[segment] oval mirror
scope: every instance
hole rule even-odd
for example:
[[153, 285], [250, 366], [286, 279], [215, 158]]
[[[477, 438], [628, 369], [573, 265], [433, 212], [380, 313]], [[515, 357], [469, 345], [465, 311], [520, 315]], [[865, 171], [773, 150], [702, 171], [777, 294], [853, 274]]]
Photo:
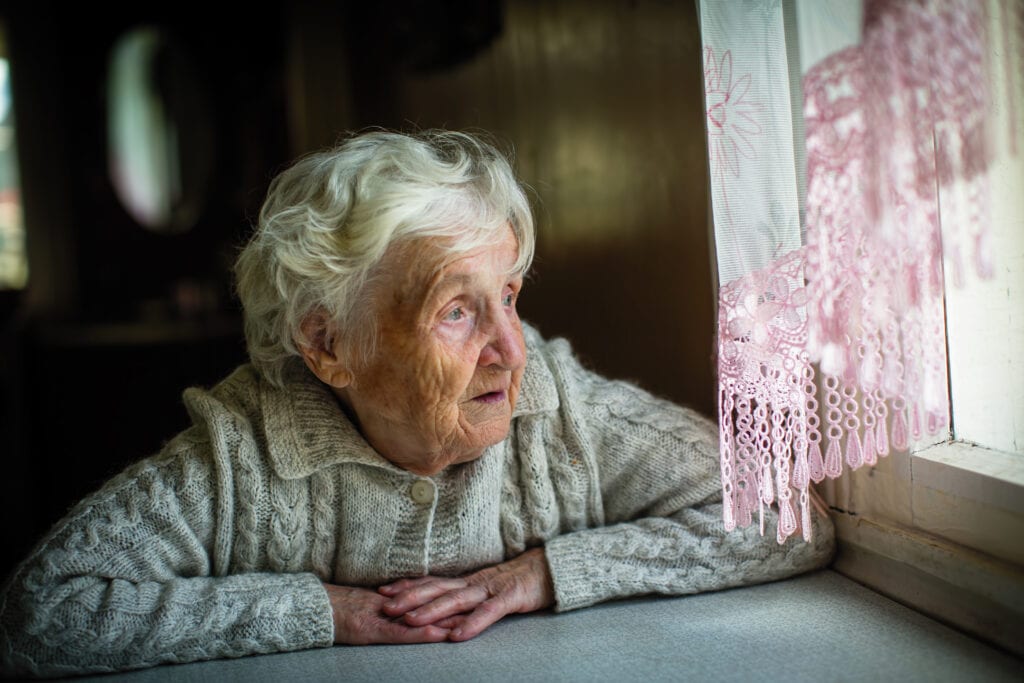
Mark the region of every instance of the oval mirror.
[[212, 126], [209, 106], [197, 72], [186, 51], [163, 30], [152, 25], [133, 28], [121, 37], [114, 46], [108, 67], [107, 96], [108, 168], [113, 186], [123, 207], [143, 227], [158, 233], [181, 233], [193, 227], [202, 211], [213, 165]]

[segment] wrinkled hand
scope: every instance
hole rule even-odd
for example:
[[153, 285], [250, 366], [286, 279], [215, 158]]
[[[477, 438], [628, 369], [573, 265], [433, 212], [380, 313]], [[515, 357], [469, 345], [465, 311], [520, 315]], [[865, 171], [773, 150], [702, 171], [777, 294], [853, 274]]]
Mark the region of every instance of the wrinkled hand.
[[463, 641], [474, 637], [508, 614], [529, 612], [550, 607], [554, 602], [554, 594], [548, 565], [542, 548], [534, 548], [509, 561], [457, 578], [449, 578], [428, 576], [414, 579], [405, 579], [379, 587], [379, 593], [390, 598], [383, 605], [384, 614], [400, 619], [410, 627], [449, 629], [448, 640]]
[[334, 642], [341, 644], [410, 643], [437, 642], [447, 640], [450, 629], [428, 624], [412, 626], [400, 620], [394, 620], [382, 611], [382, 606], [388, 599], [372, 590], [361, 588], [335, 585], [324, 583], [332, 607], [334, 624]]

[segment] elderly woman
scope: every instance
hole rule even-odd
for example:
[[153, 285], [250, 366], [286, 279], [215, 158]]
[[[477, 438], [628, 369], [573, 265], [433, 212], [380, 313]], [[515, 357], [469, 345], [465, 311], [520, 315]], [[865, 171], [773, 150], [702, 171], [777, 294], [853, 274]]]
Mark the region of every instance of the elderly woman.
[[345, 643], [410, 643], [469, 640], [506, 615], [552, 608], [561, 612], [628, 595], [693, 593], [778, 579], [825, 565], [833, 553], [831, 525], [816, 516], [813, 543], [779, 544], [753, 530], [724, 532], [715, 426], [696, 413], [660, 400], [627, 383], [606, 380], [582, 367], [564, 340], [548, 341], [518, 317], [516, 305], [534, 251], [534, 228], [528, 202], [506, 159], [484, 140], [437, 130], [413, 135], [376, 131], [351, 137], [335, 149], [305, 157], [273, 180], [256, 231], [236, 262], [250, 361], [211, 390], [187, 389], [183, 396], [193, 424], [157, 454], [132, 466], [71, 510], [14, 573], [0, 598], [0, 657], [5, 671], [33, 675], [98, 672]]

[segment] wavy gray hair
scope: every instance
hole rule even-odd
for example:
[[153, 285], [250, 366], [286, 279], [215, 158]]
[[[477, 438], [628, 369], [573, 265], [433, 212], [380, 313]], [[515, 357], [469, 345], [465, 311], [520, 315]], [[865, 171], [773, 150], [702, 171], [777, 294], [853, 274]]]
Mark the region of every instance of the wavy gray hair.
[[341, 337], [359, 360], [372, 354], [377, 328], [369, 285], [383, 256], [393, 244], [415, 238], [439, 237], [452, 254], [499, 242], [510, 224], [518, 241], [518, 258], [513, 271], [524, 274], [532, 263], [535, 241], [533, 217], [522, 185], [518, 182], [506, 157], [481, 136], [452, 131], [430, 130], [411, 134], [377, 130], [353, 135], [336, 147], [302, 157], [272, 180], [259, 216], [257, 229], [235, 261], [236, 288], [243, 307], [246, 342], [252, 363], [270, 383], [281, 387], [283, 370], [290, 357], [299, 355], [299, 347], [315, 344], [302, 325], [311, 315], [323, 316], [327, 329], [319, 332]]

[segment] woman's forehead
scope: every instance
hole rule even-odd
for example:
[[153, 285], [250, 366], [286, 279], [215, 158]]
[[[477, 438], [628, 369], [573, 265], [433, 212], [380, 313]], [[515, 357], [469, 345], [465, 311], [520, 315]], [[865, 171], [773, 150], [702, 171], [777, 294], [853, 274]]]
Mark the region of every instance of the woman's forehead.
[[420, 238], [395, 247], [395, 252], [387, 256], [382, 264], [388, 274], [388, 284], [395, 301], [422, 300], [449, 290], [468, 287], [475, 283], [489, 280], [495, 277], [519, 276], [516, 266], [518, 261], [518, 242], [510, 227], [501, 239], [460, 252], [452, 250], [450, 239], [439, 237]]

